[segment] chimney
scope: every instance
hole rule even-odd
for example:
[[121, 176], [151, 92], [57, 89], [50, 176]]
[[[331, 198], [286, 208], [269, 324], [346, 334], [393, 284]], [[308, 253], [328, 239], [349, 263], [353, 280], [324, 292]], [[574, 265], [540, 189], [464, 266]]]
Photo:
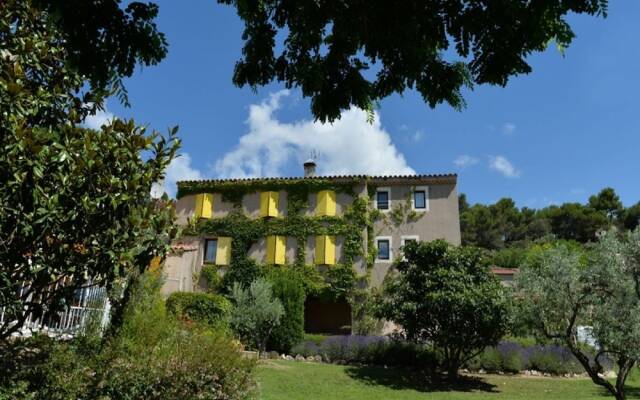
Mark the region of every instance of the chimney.
[[303, 167], [304, 165], [304, 177], [314, 177], [316, 173], [316, 162], [312, 159], [308, 159], [308, 160], [304, 162]]

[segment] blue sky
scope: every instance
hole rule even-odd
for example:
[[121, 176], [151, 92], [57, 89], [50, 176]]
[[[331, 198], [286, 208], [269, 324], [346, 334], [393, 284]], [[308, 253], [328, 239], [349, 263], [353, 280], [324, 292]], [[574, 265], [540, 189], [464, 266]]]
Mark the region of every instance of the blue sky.
[[[193, 0], [186, 2], [160, 1], [159, 29], [167, 34], [170, 55], [159, 65], [140, 69], [127, 82], [132, 108], [125, 109], [114, 99], [107, 103], [108, 115], [131, 118], [160, 131], [179, 124], [183, 156], [171, 166], [166, 184], [173, 193], [175, 179], [278, 175], [293, 176], [301, 175], [301, 163], [313, 149], [319, 153], [319, 171], [327, 173], [459, 173], [459, 191], [466, 193], [471, 202], [491, 203], [502, 197], [512, 197], [519, 206], [539, 207], [567, 201], [585, 201], [589, 195], [608, 185], [614, 187], [626, 206], [640, 201], [640, 103], [637, 96], [640, 91], [640, 47], [634, 41], [640, 34], [640, 1], [611, 1], [608, 19], [572, 15], [570, 19], [577, 37], [563, 57], [554, 47], [530, 57], [533, 73], [512, 79], [506, 88], [485, 86], [466, 93], [467, 109], [458, 113], [445, 104], [432, 111], [414, 91], [382, 101], [374, 125], [367, 124], [361, 111], [351, 110], [337, 124], [324, 126], [314, 123], [307, 102], [296, 89], [285, 93], [280, 85], [271, 85], [254, 92], [248, 88], [238, 89], [230, 82], [235, 61], [240, 57], [242, 24], [232, 9], [211, 0]], [[94, 123], [106, 115], [95, 116]]]

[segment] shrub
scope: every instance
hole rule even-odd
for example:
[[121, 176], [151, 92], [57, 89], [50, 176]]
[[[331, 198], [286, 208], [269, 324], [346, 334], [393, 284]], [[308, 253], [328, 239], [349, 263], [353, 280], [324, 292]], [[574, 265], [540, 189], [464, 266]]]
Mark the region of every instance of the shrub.
[[261, 351], [265, 351], [267, 342], [274, 328], [277, 327], [284, 313], [284, 308], [279, 300], [273, 296], [271, 283], [261, 277], [251, 283], [250, 287], [245, 289], [237, 282], [234, 284], [231, 295], [234, 305], [231, 316], [231, 326], [234, 332], [243, 342], [243, 343]]
[[350, 363], [411, 367], [417, 369], [433, 370], [437, 364], [436, 354], [427, 346], [376, 336], [357, 336], [329, 336], [319, 344], [310, 339], [295, 346], [292, 350], [293, 354], [306, 356], [321, 355], [325, 361], [331, 362], [342, 361]]
[[230, 314], [231, 308], [231, 304], [227, 299], [220, 295], [208, 293], [186, 292], [174, 292], [166, 299], [166, 307], [169, 312], [181, 319], [185, 319], [196, 322], [212, 326], [217, 324], [226, 322]]
[[498, 351], [501, 356], [501, 369], [503, 372], [514, 373], [518, 373], [524, 369], [523, 354], [522, 356], [521, 346], [515, 343], [503, 342], [496, 347]]
[[482, 368], [489, 372], [495, 372], [502, 371], [502, 359], [501, 355], [496, 348], [488, 348], [480, 355], [480, 364]]
[[229, 339], [215, 332], [177, 331], [157, 346], [150, 348], [140, 348], [141, 352], [125, 355], [120, 353], [110, 360], [110, 366], [102, 377], [103, 382], [100, 386], [97, 394], [110, 399], [177, 399], [188, 398], [219, 399], [244, 399], [254, 386], [251, 373], [255, 363], [242, 357], [237, 348]]
[[378, 316], [395, 322], [404, 328], [403, 334], [405, 339], [417, 343], [429, 344], [437, 351], [442, 361], [442, 366], [451, 381], [456, 378], [460, 367], [476, 354], [487, 346], [496, 345], [506, 332], [508, 304], [505, 300], [504, 289], [497, 279], [483, 263], [480, 252], [473, 248], [452, 246], [443, 240], [436, 240], [431, 242], [410, 242], [402, 249], [407, 260], [396, 263], [398, 274], [385, 281], [383, 296], [379, 298]]
[[267, 347], [282, 353], [286, 353], [290, 352], [292, 347], [303, 339], [304, 333], [304, 305], [306, 296], [303, 284], [299, 278], [290, 271], [285, 269], [274, 269], [268, 274], [268, 278], [272, 285], [273, 296], [279, 299], [284, 309], [284, 314], [280, 320], [280, 324], [275, 327], [269, 339]]
[[[192, 328], [169, 317], [166, 311], [165, 303], [159, 293], [160, 280], [155, 277], [144, 276], [133, 291], [123, 315], [122, 325], [98, 347], [89, 352], [86, 345], [95, 341], [76, 340], [61, 342], [47, 338], [35, 338], [27, 342], [20, 358], [9, 360], [0, 360], [5, 373], [0, 374], [0, 398], [23, 398], [32, 400], [59, 399], [151, 400], [170, 399], [244, 399], [251, 395], [255, 387], [252, 375], [256, 362], [244, 358], [233, 341], [220, 332], [201, 326]], [[20, 365], [15, 369], [11, 364]]]
[[[486, 348], [480, 355], [466, 363], [466, 367], [472, 370], [484, 369], [490, 372], [503, 372], [516, 373], [528, 369], [550, 374], [559, 375], [570, 373], [581, 373], [585, 371], [567, 347], [553, 344], [533, 344], [531, 339], [522, 339], [514, 338], [509, 340], [501, 342], [498, 346]], [[608, 371], [614, 367], [609, 359], [602, 359], [601, 363]], [[593, 360], [593, 355], [592, 351], [584, 349], [585, 353]]]
[[201, 274], [202, 278], [205, 280], [206, 284], [207, 292], [214, 293], [218, 291], [222, 286], [222, 278], [218, 272], [218, 267], [214, 265], [205, 265], [202, 267]]

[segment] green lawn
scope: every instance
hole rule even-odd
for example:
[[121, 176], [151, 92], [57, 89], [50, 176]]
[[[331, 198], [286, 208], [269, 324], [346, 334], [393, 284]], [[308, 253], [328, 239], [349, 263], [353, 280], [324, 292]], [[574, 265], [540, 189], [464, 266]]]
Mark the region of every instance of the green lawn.
[[[588, 379], [577, 379], [490, 375], [482, 375], [454, 388], [423, 384], [424, 380], [405, 371], [372, 367], [360, 367], [287, 361], [262, 361], [258, 369], [258, 377], [260, 398], [265, 400], [276, 399], [297, 399], [310, 400], [333, 399], [399, 400], [412, 399], [454, 400], [459, 399], [485, 399], [570, 400], [607, 399], [607, 394]], [[636, 375], [627, 380], [633, 387], [628, 388], [628, 398], [640, 398], [640, 376]]]

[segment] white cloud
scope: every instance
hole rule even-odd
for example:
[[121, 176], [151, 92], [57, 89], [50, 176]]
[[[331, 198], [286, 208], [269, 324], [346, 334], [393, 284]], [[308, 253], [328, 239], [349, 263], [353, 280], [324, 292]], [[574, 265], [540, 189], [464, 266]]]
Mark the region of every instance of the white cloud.
[[373, 123], [367, 122], [367, 115], [364, 111], [354, 108], [343, 113], [341, 118], [332, 124], [325, 124], [308, 120], [304, 120], [288, 123], [280, 122], [274, 114], [280, 108], [282, 99], [290, 94], [285, 90], [270, 95], [268, 99], [259, 104], [251, 105], [247, 122], [249, 132], [240, 137], [239, 142], [235, 148], [216, 161], [213, 167], [215, 174], [219, 177], [255, 177], [280, 176], [286, 165], [293, 161], [299, 164], [314, 150], [318, 155], [318, 175], [359, 174], [411, 174], [415, 173], [392, 142], [389, 133], [382, 128], [379, 115], [375, 111]]
[[513, 164], [504, 156], [490, 156], [489, 165], [490, 168], [495, 170], [499, 172], [503, 175], [507, 177], [514, 178], [519, 177], [521, 172], [515, 168]]
[[172, 160], [165, 173], [165, 179], [158, 183], [153, 184], [151, 191], [151, 195], [156, 198], [160, 197], [166, 192], [171, 197], [175, 197], [176, 191], [176, 182], [182, 180], [198, 180], [203, 179], [203, 174], [198, 170], [191, 167], [191, 159], [188, 153], [183, 153], [183, 154]]
[[516, 129], [516, 125], [512, 123], [508, 122], [507, 122], [503, 124], [502, 129], [503, 134], [508, 135], [510, 135], [514, 133]]
[[421, 130], [416, 130], [412, 136], [412, 140], [417, 143], [418, 142], [420, 142], [424, 136], [424, 132]]
[[469, 167], [478, 163], [480, 161], [476, 158], [468, 155], [460, 155], [452, 162], [459, 168], [464, 168]]
[[106, 124], [114, 118], [114, 114], [110, 112], [106, 109], [106, 103], [103, 110], [97, 110], [95, 114], [91, 115], [88, 115], [85, 119], [83, 123], [87, 128], [99, 130], [101, 126]]

